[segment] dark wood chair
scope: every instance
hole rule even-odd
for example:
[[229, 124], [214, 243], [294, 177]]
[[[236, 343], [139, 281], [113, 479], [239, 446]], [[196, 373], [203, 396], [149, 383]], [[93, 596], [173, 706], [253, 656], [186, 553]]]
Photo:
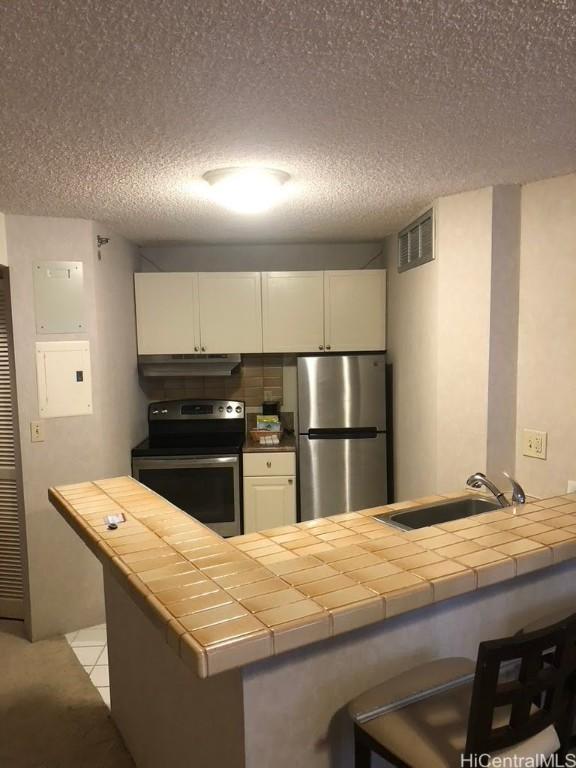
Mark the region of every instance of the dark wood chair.
[[394, 765], [407, 768], [448, 768], [474, 765], [474, 758], [480, 755], [500, 756], [547, 757], [557, 752], [563, 754], [568, 749], [576, 712], [576, 613], [550, 626], [505, 638], [480, 643], [476, 664], [468, 658], [445, 659], [424, 664], [386, 681], [356, 698], [349, 704], [349, 711], [354, 722], [355, 768], [370, 768], [372, 753], [376, 753]]

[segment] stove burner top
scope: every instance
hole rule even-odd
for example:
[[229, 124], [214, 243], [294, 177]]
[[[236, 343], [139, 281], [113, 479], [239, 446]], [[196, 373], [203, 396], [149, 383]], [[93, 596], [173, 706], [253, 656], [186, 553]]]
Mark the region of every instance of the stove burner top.
[[244, 442], [246, 429], [244, 402], [220, 400], [178, 400], [150, 403], [148, 411], [149, 437], [132, 450], [132, 457], [224, 455], [235, 455], [240, 453]]
[[177, 456], [190, 456], [213, 455], [221, 456], [228, 455], [236, 455], [241, 453], [244, 438], [234, 442], [221, 443], [216, 445], [181, 443], [175, 443], [151, 446], [149, 437], [134, 448], [132, 450], [132, 457]]

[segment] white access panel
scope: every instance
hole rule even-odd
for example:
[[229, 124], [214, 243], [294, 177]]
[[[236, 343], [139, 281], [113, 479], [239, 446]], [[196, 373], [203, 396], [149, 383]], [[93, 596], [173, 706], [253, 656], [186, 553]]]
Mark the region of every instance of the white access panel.
[[37, 375], [39, 408], [40, 417], [47, 418], [92, 414], [92, 391], [89, 341], [85, 341], [63, 342], [36, 342]]
[[42, 261], [34, 264], [33, 270], [36, 326], [37, 334], [83, 333], [86, 329], [85, 312], [83, 289], [83, 262], [55, 261]]

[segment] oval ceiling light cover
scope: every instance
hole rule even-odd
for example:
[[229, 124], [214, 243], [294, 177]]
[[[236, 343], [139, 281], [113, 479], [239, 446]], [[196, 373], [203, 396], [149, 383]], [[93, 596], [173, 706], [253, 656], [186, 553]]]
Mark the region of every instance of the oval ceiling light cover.
[[224, 168], [208, 171], [203, 177], [211, 186], [211, 198], [217, 203], [234, 212], [249, 214], [265, 212], [278, 203], [286, 195], [284, 186], [290, 177], [288, 173], [277, 169], [259, 168]]

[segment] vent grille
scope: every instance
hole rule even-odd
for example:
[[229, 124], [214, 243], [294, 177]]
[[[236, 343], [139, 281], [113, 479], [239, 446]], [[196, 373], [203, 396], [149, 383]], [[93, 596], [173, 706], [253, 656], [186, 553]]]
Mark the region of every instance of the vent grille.
[[18, 512], [18, 490], [15, 480], [5, 479], [0, 479], [0, 615], [5, 615], [6, 611], [1, 609], [3, 601], [23, 601], [23, 579]]
[[10, 352], [8, 331], [9, 327], [8, 304], [6, 299], [5, 280], [1, 280], [0, 290], [0, 468], [14, 468], [16, 460], [15, 451], [15, 439], [12, 388], [10, 365]]
[[23, 565], [19, 513], [20, 498], [16, 462], [16, 444], [15, 401], [12, 374], [9, 295], [6, 279], [0, 279], [0, 616], [10, 618], [23, 618], [24, 598]]
[[433, 211], [430, 209], [400, 232], [398, 236], [398, 271], [402, 272], [428, 262], [434, 260], [433, 239]]

